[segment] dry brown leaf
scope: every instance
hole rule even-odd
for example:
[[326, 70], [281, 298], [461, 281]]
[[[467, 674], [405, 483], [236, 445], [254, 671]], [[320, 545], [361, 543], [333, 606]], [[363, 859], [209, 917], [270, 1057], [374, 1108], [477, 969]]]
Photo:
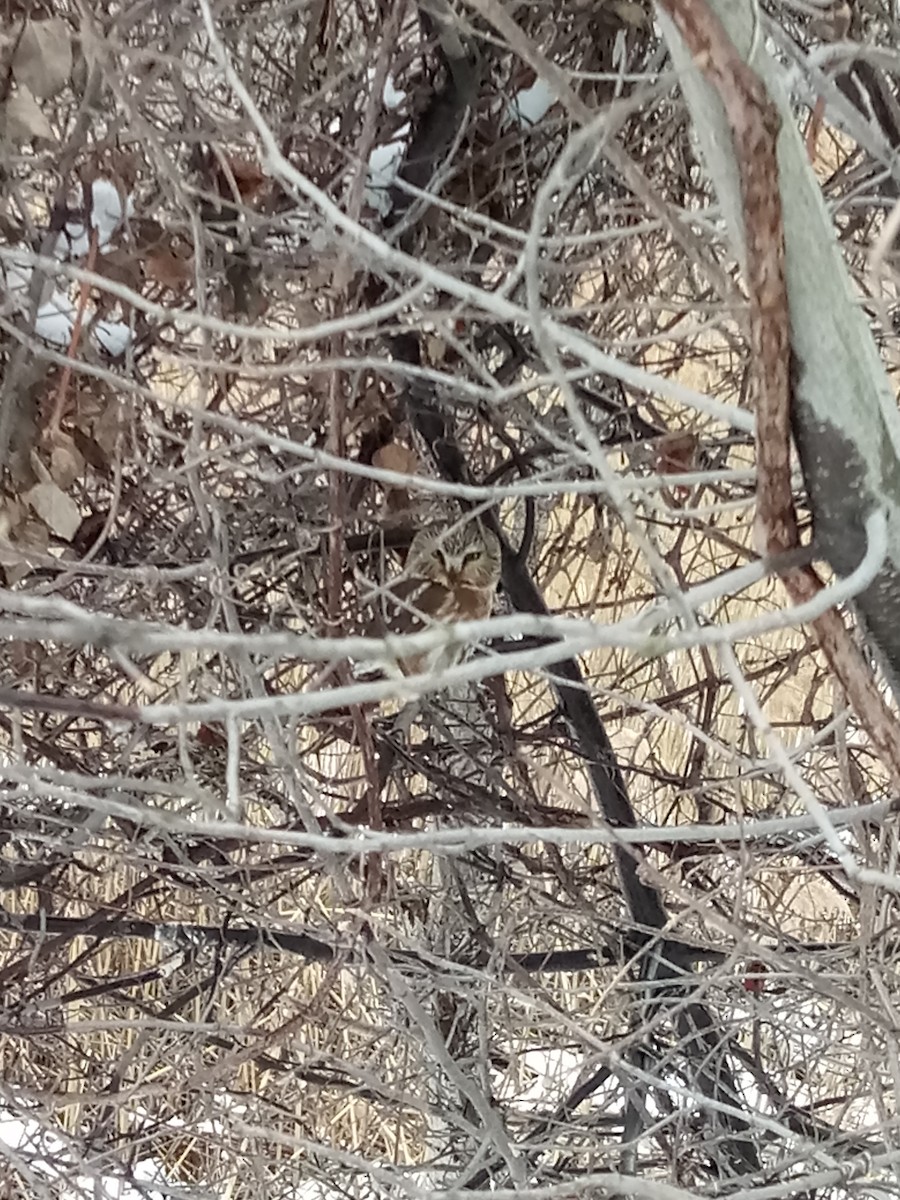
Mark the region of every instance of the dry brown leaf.
[[16, 546], [24, 552], [42, 554], [49, 550], [50, 534], [44, 522], [30, 515], [17, 531]]
[[72, 438], [57, 431], [51, 451], [50, 473], [54, 482], [63, 490], [67, 490], [83, 472], [85, 467], [85, 461], [75, 444]]
[[[3, 516], [0, 520], [3, 531], [0, 537], [0, 566], [3, 570], [7, 586], [13, 586], [29, 575], [49, 546], [49, 532], [45, 524], [31, 515], [27, 509], [16, 501], [3, 501]], [[12, 521], [8, 524], [4, 519], [8, 514]]]
[[19, 86], [0, 108], [0, 130], [5, 137], [12, 141], [24, 141], [36, 138], [52, 142], [54, 139], [52, 130], [47, 119], [35, 98], [27, 87]]
[[31, 507], [34, 512], [55, 535], [65, 540], [71, 539], [81, 523], [81, 514], [76, 504], [54, 481], [48, 480], [37, 484], [26, 493], [23, 498]]
[[10, 496], [0, 496], [0, 540], [11, 540], [16, 536], [16, 532], [19, 527], [27, 518], [27, 508], [17, 499]]
[[[373, 464], [381, 469], [394, 471], [414, 476], [419, 470], [419, 461], [414, 451], [400, 443], [392, 441], [375, 451], [372, 458]], [[408, 512], [411, 506], [409, 490], [401, 485], [385, 484], [385, 505], [389, 514], [395, 515]]]
[[[105, 278], [125, 286], [136, 292], [140, 292], [143, 279], [143, 273], [141, 263], [134, 250], [122, 245], [97, 256], [94, 272]], [[115, 298], [104, 293], [108, 301], [112, 302]]]
[[54, 97], [65, 85], [71, 74], [73, 61], [71, 37], [65, 21], [59, 17], [40, 21], [28, 20], [17, 45], [12, 67], [13, 77], [20, 88], [27, 88], [34, 98], [43, 99]]
[[[18, 681], [35, 679], [44, 666], [52, 652], [46, 645], [37, 641], [18, 639], [10, 645], [10, 660], [13, 676]], [[5, 573], [8, 580], [15, 579], [16, 582], [30, 572], [30, 567], [23, 561], [18, 567], [8, 568]]]
[[631, 0], [616, 0], [611, 7], [622, 22], [637, 28], [643, 28], [649, 25], [650, 21], [649, 13], [642, 5]]
[[[695, 467], [699, 441], [696, 434], [684, 431], [666, 434], [656, 442], [654, 468], [661, 475], [690, 473]], [[661, 494], [666, 501], [676, 507], [681, 507], [691, 495], [691, 488], [680, 484], [673, 489], [664, 489]]]
[[699, 441], [697, 435], [691, 432], [674, 432], [660, 437], [655, 444], [655, 469], [660, 474], [676, 474], [689, 472], [694, 468]]
[[102, 447], [96, 440], [83, 430], [76, 426], [73, 431], [73, 436], [76, 447], [86, 463], [103, 475], [109, 475], [111, 470], [110, 463]]
[[8, 421], [8, 466], [12, 481], [19, 490], [25, 490], [39, 480], [31, 461], [32, 452], [37, 444], [42, 423], [40, 410], [42, 398], [47, 394], [47, 366], [35, 364], [17, 378], [17, 386], [13, 388], [9, 400]]
[[182, 290], [193, 279], [193, 263], [191, 258], [182, 258], [166, 247], [160, 247], [148, 252], [144, 261], [144, 270], [147, 278], [175, 292]]
[[381, 469], [411, 475], [417, 474], [419, 470], [419, 461], [414, 451], [396, 442], [391, 442], [375, 451], [372, 464]]
[[102, 409], [93, 421], [89, 431], [94, 443], [105, 460], [105, 469], [107, 473], [117, 456], [117, 450], [123, 424], [123, 404], [115, 395], [106, 396]]
[[[257, 162], [236, 157], [226, 156], [226, 162], [230, 171], [220, 170], [217, 182], [220, 195], [233, 201], [235, 186], [241, 199], [247, 203], [253, 202], [266, 183], [266, 178]], [[229, 173], [233, 178], [229, 180]]]

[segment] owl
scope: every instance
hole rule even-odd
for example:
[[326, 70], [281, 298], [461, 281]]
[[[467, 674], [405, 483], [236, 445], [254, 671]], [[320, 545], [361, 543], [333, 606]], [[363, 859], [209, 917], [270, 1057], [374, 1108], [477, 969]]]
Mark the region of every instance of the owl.
[[[499, 539], [481, 523], [472, 520], [449, 527], [432, 527], [421, 530], [412, 541], [403, 573], [387, 585], [380, 598], [378, 633], [415, 633], [432, 625], [487, 618], [491, 613], [494, 593], [500, 578], [501, 552]], [[432, 651], [400, 660], [397, 666], [407, 675], [444, 671], [461, 657], [460, 647], [440, 647]]]

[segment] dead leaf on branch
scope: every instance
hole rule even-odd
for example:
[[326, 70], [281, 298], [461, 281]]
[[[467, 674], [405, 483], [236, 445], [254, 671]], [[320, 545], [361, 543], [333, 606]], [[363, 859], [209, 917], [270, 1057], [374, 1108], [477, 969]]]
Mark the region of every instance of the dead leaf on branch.
[[181, 257], [170, 248], [163, 246], [159, 246], [148, 252], [144, 260], [144, 270], [147, 278], [176, 293], [184, 289], [192, 281], [194, 272], [193, 259]]
[[47, 119], [35, 98], [27, 87], [19, 85], [0, 108], [0, 135], [13, 142], [18, 142], [36, 139], [52, 142], [54, 138], [53, 132]]
[[677, 474], [689, 472], [695, 468], [699, 439], [695, 433], [679, 431], [663, 435], [655, 443], [656, 456], [654, 465], [658, 474]]
[[[125, 247], [117, 247], [97, 256], [94, 272], [111, 281], [122, 285], [137, 293], [141, 292], [143, 281], [143, 272], [141, 264], [133, 249]], [[98, 288], [96, 298], [97, 311], [105, 316], [117, 302], [122, 303], [124, 311], [130, 312], [130, 306], [125, 302]]]
[[373, 457], [373, 464], [380, 469], [411, 475], [417, 474], [419, 470], [419, 463], [417, 455], [411, 449], [396, 442], [391, 442], [376, 451]]
[[[695, 433], [684, 431], [668, 433], [656, 441], [654, 467], [658, 474], [664, 475], [689, 473], [696, 469], [699, 440]], [[682, 507], [691, 494], [691, 488], [680, 484], [673, 489], [663, 489], [660, 495], [675, 507]]]
[[643, 5], [632, 0], [616, 0], [610, 7], [623, 24], [640, 29], [648, 27], [651, 22], [651, 15]]
[[81, 522], [81, 513], [74, 501], [53, 480], [47, 480], [36, 485], [22, 496], [33, 511], [56, 536], [67, 541], [74, 535]]
[[29, 575], [41, 555], [45, 554], [49, 547], [49, 530], [43, 521], [36, 518], [28, 507], [20, 500], [0, 495], [0, 570], [7, 586], [13, 586]]
[[64, 433], [57, 432], [52, 447], [50, 457], [50, 472], [52, 479], [61, 489], [66, 490], [83, 474], [85, 466], [85, 460], [77, 448], [73, 439]]
[[82, 415], [77, 427], [73, 430], [75, 445], [88, 464], [100, 474], [107, 477], [112, 474], [115, 463], [120, 460], [122, 452], [122, 436], [125, 425], [125, 408], [120, 398], [113, 394], [100, 394], [93, 404], [84, 406], [81, 411]]
[[252, 203], [268, 181], [257, 162], [233, 156], [226, 156], [225, 160], [228, 170], [220, 167], [217, 176], [217, 190], [223, 198], [233, 200], [235, 187], [241, 200], [246, 203]]
[[8, 467], [11, 481], [20, 490], [32, 486], [38, 479], [32, 463], [32, 454], [37, 444], [42, 423], [40, 413], [41, 400], [46, 391], [47, 365], [34, 362], [18, 378], [17, 385], [12, 391], [8, 416]]
[[13, 539], [17, 531], [28, 516], [27, 509], [19, 500], [12, 497], [0, 494], [0, 541]]
[[121, 441], [125, 423], [125, 407], [118, 396], [105, 388], [94, 394], [83, 393], [79, 400], [79, 419], [73, 430], [75, 445], [87, 462], [102, 475], [110, 476], [115, 462], [121, 457]]
[[77, 449], [87, 464], [106, 477], [111, 474], [111, 466], [108, 457], [100, 444], [96, 439], [77, 427], [73, 431], [73, 440]]
[[[376, 450], [372, 458], [373, 465], [383, 470], [388, 470], [409, 475], [415, 475], [419, 473], [420, 466], [418, 458], [414, 451], [398, 442], [392, 441]], [[387, 483], [383, 485], [385, 493], [385, 506], [389, 514], [395, 515], [408, 512], [411, 506], [411, 499], [409, 490], [401, 485]]]
[[39, 21], [27, 20], [18, 41], [12, 65], [13, 77], [19, 88], [26, 88], [36, 99], [47, 99], [56, 95], [67, 83], [71, 75], [73, 60], [71, 36], [66, 22], [59, 17]]

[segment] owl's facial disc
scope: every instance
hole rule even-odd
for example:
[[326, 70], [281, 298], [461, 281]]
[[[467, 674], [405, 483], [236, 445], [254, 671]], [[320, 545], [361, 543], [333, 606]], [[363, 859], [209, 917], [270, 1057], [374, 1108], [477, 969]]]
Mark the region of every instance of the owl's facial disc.
[[437, 552], [445, 575], [449, 583], [454, 586], [467, 580], [471, 575], [473, 566], [481, 556], [481, 552], [477, 547], [460, 550], [455, 547], [449, 550], [445, 547]]
[[448, 574], [454, 585], [462, 584], [466, 585], [477, 581], [479, 571], [477, 565], [481, 558], [481, 551], [476, 547], [448, 556]]

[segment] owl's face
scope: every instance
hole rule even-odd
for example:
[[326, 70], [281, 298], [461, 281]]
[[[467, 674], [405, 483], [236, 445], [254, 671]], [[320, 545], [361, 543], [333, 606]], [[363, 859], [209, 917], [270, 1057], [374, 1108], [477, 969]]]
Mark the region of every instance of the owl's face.
[[433, 528], [421, 530], [411, 544], [404, 574], [417, 577], [451, 590], [462, 588], [487, 589], [493, 590], [499, 581], [501, 568], [501, 550], [499, 540], [491, 531], [472, 521], [454, 526], [449, 529]]
[[[501, 547], [497, 536], [473, 521], [448, 528], [432, 527], [421, 530], [413, 539], [403, 573], [382, 592], [375, 627], [379, 632], [410, 633], [435, 624], [482, 620], [491, 615], [495, 590], [501, 573]], [[434, 651], [397, 660], [400, 670], [408, 676], [442, 671], [459, 659], [461, 651], [458, 646], [438, 646]]]

